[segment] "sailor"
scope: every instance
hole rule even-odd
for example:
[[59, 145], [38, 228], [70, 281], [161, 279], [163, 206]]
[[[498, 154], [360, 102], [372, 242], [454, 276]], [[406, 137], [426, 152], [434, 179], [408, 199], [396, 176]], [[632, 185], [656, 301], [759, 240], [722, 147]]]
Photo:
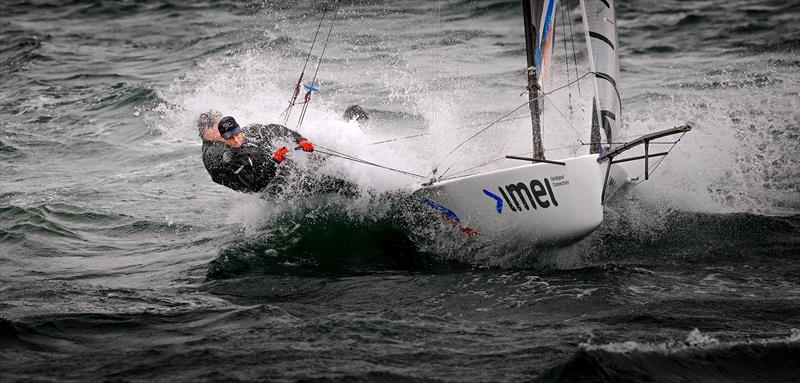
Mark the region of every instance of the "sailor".
[[346, 121], [350, 121], [354, 120], [360, 125], [364, 125], [368, 123], [369, 119], [368, 115], [363, 108], [358, 105], [354, 104], [345, 109], [344, 114], [343, 112], [343, 117]]
[[[352, 183], [330, 176], [301, 174], [289, 158], [288, 145], [308, 153], [314, 152], [314, 145], [298, 133], [281, 125], [273, 124], [252, 124], [241, 128], [232, 116], [223, 117], [220, 112], [208, 112], [200, 115], [197, 125], [203, 144], [202, 152], [204, 165], [214, 182], [234, 190], [249, 193], [263, 192], [267, 194], [275, 194], [281, 192], [288, 186], [294, 186], [301, 191], [315, 193], [336, 193], [351, 197], [359, 195], [359, 188]], [[320, 157], [310, 159], [318, 168], [322, 161]], [[289, 176], [296, 178], [290, 183]]]
[[265, 125], [254, 124], [241, 128], [232, 116], [223, 117], [217, 112], [209, 112], [201, 115], [198, 121], [198, 127], [203, 143], [203, 162], [214, 182], [237, 191], [248, 192], [262, 192], [280, 173], [280, 165], [289, 157], [289, 151], [286, 145], [296, 145], [296, 148], [311, 153], [315, 147], [298, 133], [280, 125], [274, 124]]

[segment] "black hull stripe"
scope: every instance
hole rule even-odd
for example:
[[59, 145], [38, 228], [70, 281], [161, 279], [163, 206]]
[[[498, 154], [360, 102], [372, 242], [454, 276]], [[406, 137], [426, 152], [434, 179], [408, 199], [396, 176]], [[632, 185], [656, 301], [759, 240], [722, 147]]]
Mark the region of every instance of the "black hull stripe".
[[600, 40], [604, 42], [610, 46], [613, 51], [615, 48], [612, 42], [607, 38], [603, 35], [599, 33], [590, 31], [589, 34], [592, 37]]
[[608, 81], [616, 88], [616, 83], [614, 79], [609, 75], [604, 73], [599, 72], [595, 72], [596, 79], [597, 78], [599, 78], [604, 79]]
[[607, 0], [600, 0], [606, 7], [610, 9], [610, 5]]

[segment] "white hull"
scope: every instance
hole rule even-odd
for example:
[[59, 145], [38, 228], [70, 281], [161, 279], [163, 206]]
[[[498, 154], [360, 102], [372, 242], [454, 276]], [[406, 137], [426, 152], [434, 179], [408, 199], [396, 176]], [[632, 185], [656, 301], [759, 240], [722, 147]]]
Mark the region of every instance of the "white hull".
[[[536, 245], [554, 245], [571, 243], [584, 238], [598, 227], [603, 219], [603, 207], [602, 203], [603, 183], [608, 166], [607, 162], [597, 163], [597, 155], [592, 154], [563, 160], [565, 165], [537, 163], [439, 182], [422, 188], [415, 193], [427, 205], [453, 220], [467, 233]], [[610, 196], [626, 182], [627, 174], [619, 165], [611, 165], [606, 195]]]

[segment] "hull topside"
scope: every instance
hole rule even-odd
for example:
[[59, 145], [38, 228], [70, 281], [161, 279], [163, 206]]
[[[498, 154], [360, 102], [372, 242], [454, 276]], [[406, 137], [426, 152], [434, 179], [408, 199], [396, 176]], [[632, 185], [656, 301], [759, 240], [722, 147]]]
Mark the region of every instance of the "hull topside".
[[[585, 155], [564, 160], [565, 165], [543, 163], [531, 164], [445, 181], [424, 187], [415, 193], [425, 204], [438, 211], [457, 223], [468, 232], [537, 245], [562, 244], [579, 240], [593, 231], [601, 224], [603, 217], [602, 193], [607, 163], [597, 163], [597, 155]], [[610, 185], [617, 188], [625, 182], [626, 172], [617, 165], [612, 165], [609, 180]]]

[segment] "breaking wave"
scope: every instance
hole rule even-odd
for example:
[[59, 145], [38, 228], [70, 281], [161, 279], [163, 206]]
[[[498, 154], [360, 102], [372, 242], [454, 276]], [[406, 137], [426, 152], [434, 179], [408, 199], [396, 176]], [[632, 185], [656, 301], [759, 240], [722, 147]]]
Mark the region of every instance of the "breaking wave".
[[640, 343], [634, 341], [596, 345], [589, 343], [582, 343], [579, 350], [569, 360], [546, 371], [535, 381], [548, 382], [579, 381], [584, 382], [681, 382], [692, 381], [715, 382], [794, 382], [800, 379], [800, 372], [795, 364], [800, 356], [800, 331], [794, 329], [788, 337], [756, 340], [722, 341], [706, 335], [695, 329], [681, 342], [655, 343]]

